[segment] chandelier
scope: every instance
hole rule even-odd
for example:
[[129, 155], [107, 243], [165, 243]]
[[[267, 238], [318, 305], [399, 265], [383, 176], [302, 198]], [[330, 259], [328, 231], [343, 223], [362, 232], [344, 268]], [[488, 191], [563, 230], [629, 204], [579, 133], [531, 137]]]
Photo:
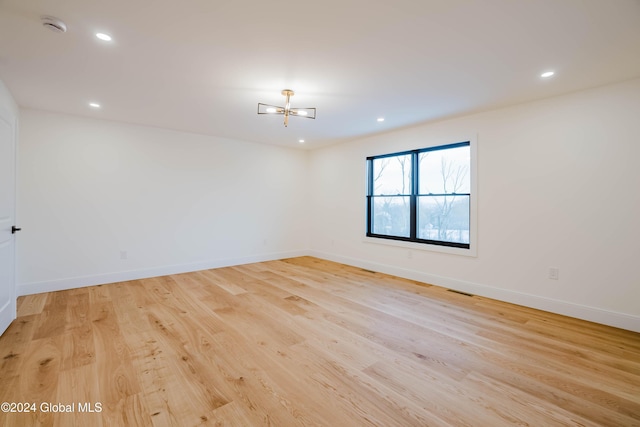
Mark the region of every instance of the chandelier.
[[316, 113], [316, 108], [291, 108], [290, 103], [290, 97], [294, 95], [294, 91], [289, 89], [285, 89], [280, 93], [286, 97], [286, 102], [284, 107], [270, 105], [258, 103], [258, 114], [269, 114], [284, 115], [284, 126], [287, 127], [288, 125], [289, 116], [295, 116], [315, 119]]

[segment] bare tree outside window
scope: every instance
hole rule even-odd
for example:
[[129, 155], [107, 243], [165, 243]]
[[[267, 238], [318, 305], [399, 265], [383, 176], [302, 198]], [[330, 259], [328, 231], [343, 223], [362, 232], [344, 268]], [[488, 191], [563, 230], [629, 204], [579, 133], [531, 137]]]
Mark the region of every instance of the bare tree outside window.
[[368, 197], [368, 235], [381, 236], [398, 239], [463, 247], [469, 247], [470, 201], [470, 147], [469, 142], [369, 158], [370, 166], [370, 193]]
[[469, 168], [469, 147], [460, 147], [455, 149], [427, 152], [419, 154], [421, 176], [419, 193], [418, 212], [418, 237], [423, 239], [447, 241], [465, 243], [469, 243], [469, 194], [470, 189]]
[[373, 192], [375, 196], [372, 202], [373, 232], [382, 235], [406, 237], [410, 237], [410, 219], [409, 202], [410, 194], [409, 189], [410, 177], [407, 173], [406, 166], [410, 159], [408, 155], [395, 156], [374, 159], [372, 168], [373, 178]]

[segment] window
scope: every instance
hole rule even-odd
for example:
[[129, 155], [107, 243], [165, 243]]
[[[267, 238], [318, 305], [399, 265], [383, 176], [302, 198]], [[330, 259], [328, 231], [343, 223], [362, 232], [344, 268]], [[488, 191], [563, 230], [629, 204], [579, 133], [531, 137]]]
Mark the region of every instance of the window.
[[367, 203], [367, 236], [372, 237], [466, 249], [470, 249], [471, 201], [471, 150], [470, 141], [385, 155], [367, 157], [368, 180]]

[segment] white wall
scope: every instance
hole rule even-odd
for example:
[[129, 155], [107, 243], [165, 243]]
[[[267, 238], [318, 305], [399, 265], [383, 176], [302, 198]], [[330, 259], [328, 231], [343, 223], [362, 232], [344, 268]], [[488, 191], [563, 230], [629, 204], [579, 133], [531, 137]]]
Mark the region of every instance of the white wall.
[[0, 108], [8, 113], [7, 115], [17, 118], [18, 116], [18, 107], [9, 91], [2, 80], [0, 80]]
[[[298, 255], [308, 247], [305, 231], [307, 226], [306, 197], [308, 152], [159, 129], [30, 110], [21, 110], [18, 171], [19, 175], [17, 215], [22, 228], [17, 251], [18, 295], [95, 284]], [[127, 251], [127, 259], [121, 259], [121, 251]]]
[[[640, 259], [640, 190], [640, 79], [615, 85], [370, 137], [313, 152], [310, 160], [312, 203], [312, 253], [325, 258], [425, 281], [477, 294], [640, 331], [640, 276], [636, 267]], [[363, 242], [365, 226], [365, 156], [374, 155], [464, 140], [470, 135], [478, 135], [478, 249], [477, 258], [413, 250], [409, 259], [409, 249]], [[560, 268], [560, 280], [548, 280], [549, 267]]]

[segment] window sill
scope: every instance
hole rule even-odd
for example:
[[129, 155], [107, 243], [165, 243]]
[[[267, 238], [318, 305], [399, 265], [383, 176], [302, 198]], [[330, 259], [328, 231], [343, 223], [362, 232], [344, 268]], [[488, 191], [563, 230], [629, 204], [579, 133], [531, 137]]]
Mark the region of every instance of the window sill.
[[372, 237], [365, 236], [362, 239], [363, 243], [398, 247], [415, 250], [448, 254], [471, 257], [477, 257], [477, 251], [473, 243], [469, 249], [427, 244], [419, 243]]

